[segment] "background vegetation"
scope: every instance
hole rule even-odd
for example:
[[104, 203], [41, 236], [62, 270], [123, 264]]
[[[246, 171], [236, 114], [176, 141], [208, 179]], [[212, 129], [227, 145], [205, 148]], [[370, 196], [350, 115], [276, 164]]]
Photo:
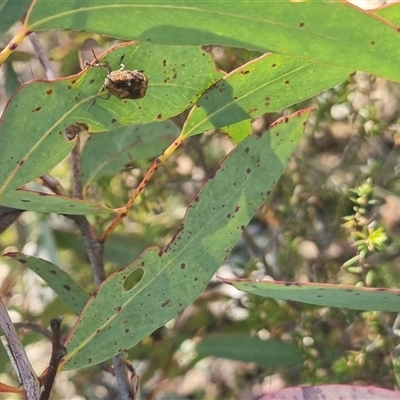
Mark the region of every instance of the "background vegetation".
[[[53, 398], [113, 399], [134, 397], [139, 376], [142, 399], [255, 399], [288, 386], [332, 384], [366, 384], [393, 390], [399, 385], [398, 356], [399, 219], [398, 134], [399, 71], [398, 4], [367, 13], [345, 3], [233, 2], [119, 2], [51, 3], [39, 0], [35, 2], [1, 2], [3, 83], [2, 104], [4, 108], [0, 128], [0, 217], [2, 257], [0, 268], [0, 293], [37, 374], [48, 366], [52, 346], [45, 330], [52, 318], [63, 315], [62, 333], [67, 349], [53, 391]], [[127, 69], [143, 69], [149, 80], [148, 94], [141, 100], [98, 99], [89, 111], [87, 107], [105, 80], [99, 68], [82, 69], [84, 60], [93, 61], [91, 50], [117, 70], [122, 53]], [[0, 355], [1, 382], [19, 386], [4, 349]], [[112, 372], [120, 360], [129, 360], [130, 393]], [[91, 296], [105, 278], [107, 282]]]

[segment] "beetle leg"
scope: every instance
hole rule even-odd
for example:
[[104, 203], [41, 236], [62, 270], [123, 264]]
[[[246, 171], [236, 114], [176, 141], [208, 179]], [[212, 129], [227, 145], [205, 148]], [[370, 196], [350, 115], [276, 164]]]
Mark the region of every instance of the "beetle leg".
[[105, 89], [106, 89], [106, 85], [105, 87], [104, 83], [98, 92], [94, 97], [88, 107], [87, 111], [91, 110], [90, 109], [95, 103], [98, 97], [99, 98], [100, 98], [108, 100], [111, 96], [110, 92], [107, 92], [107, 95], [105, 97], [101, 96], [101, 92]]

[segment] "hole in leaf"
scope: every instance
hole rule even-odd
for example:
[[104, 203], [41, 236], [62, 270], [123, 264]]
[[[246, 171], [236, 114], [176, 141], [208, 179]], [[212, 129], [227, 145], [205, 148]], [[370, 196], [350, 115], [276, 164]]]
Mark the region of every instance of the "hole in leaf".
[[143, 276], [144, 272], [145, 271], [141, 268], [137, 268], [127, 277], [124, 283], [124, 289], [125, 291], [129, 291], [135, 287], [141, 280]]

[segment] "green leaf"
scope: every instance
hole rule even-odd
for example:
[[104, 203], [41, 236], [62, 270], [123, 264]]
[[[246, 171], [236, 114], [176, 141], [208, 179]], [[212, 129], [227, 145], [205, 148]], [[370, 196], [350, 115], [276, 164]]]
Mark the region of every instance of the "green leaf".
[[5, 90], [7, 98], [10, 98], [12, 95], [20, 86], [19, 78], [12, 64], [13, 63], [7, 63], [3, 65], [3, 69], [5, 73]]
[[[75, 327], [66, 340], [68, 353], [62, 361], [62, 369], [77, 369], [98, 363], [130, 347], [185, 309], [203, 290], [224, 259], [240, 237], [243, 227], [248, 223], [259, 206], [266, 198], [281, 173], [303, 132], [310, 110], [304, 110], [276, 122], [272, 128], [263, 134], [250, 136], [243, 141], [226, 158], [215, 172], [198, 192], [189, 206], [184, 220], [170, 243], [162, 250], [153, 247], [144, 252], [132, 265], [110, 276], [97, 290], [86, 306]], [[126, 287], [126, 282], [132, 273], [136, 278], [139, 273], [143, 275], [134, 287]]]
[[21, 19], [26, 13], [32, 1], [30, 0], [17, 0], [19, 1], [11, 0], [0, 0], [0, 34], [4, 34], [10, 27]]
[[237, 143], [239, 143], [243, 140], [249, 135], [251, 134], [252, 130], [252, 125], [251, 121], [247, 119], [239, 122], [232, 125], [229, 125], [221, 128], [221, 131], [228, 135], [231, 139]]
[[196, 350], [201, 356], [213, 356], [247, 362], [253, 362], [258, 364], [263, 367], [286, 367], [300, 365], [302, 362], [301, 352], [297, 346], [290, 344], [284, 343], [278, 340], [262, 340], [258, 338], [250, 337], [244, 335], [226, 334], [208, 336], [197, 345]]
[[400, 308], [399, 301], [400, 291], [381, 288], [364, 288], [342, 285], [311, 283], [281, 282], [259, 281], [226, 279], [219, 277], [224, 282], [235, 286], [237, 289], [265, 297], [283, 300], [297, 301], [320, 306], [336, 307], [353, 309], [358, 310], [374, 310], [390, 312], [399, 312]]
[[386, 7], [381, 8], [376, 10], [373, 10], [372, 13], [378, 16], [383, 18], [389, 22], [395, 25], [400, 26], [400, 4], [396, 2], [396, 4], [389, 5]]
[[0, 204], [18, 209], [34, 211], [46, 213], [53, 213], [69, 215], [111, 214], [116, 212], [112, 209], [108, 208], [99, 204], [74, 198], [20, 189], [13, 192], [9, 192], [0, 200]]
[[[88, 105], [103, 83], [104, 77], [100, 68], [89, 68], [75, 76], [50, 82], [38, 81], [24, 85], [9, 102], [0, 125], [0, 148], [2, 152], [0, 159], [0, 198], [8, 191], [12, 191], [47, 172], [65, 158], [75, 144], [64, 139], [63, 132], [68, 126], [76, 122], [86, 123], [92, 132], [113, 130], [129, 124], [138, 123], [146, 123], [164, 120], [176, 115], [192, 105], [203, 92], [222, 75], [216, 72], [212, 66], [210, 56], [199, 48], [174, 46], [140, 45], [131, 44], [117, 46], [107, 54], [107, 59], [111, 66], [119, 67], [120, 55], [125, 54], [124, 63], [128, 69], [145, 69], [149, 80], [149, 87], [145, 98], [138, 100], [120, 100], [114, 97], [108, 100], [99, 99], [88, 112]], [[18, 127], [23, 127], [22, 132]]]
[[113, 175], [119, 172], [125, 167], [133, 164], [138, 161], [152, 159], [162, 153], [179, 134], [179, 130], [173, 122], [168, 120], [162, 122], [143, 125], [128, 126], [111, 132], [107, 134], [100, 134], [92, 135], [85, 144], [81, 157], [83, 180], [84, 185], [87, 186], [103, 176]]
[[259, 116], [267, 112], [276, 112], [313, 96], [341, 82], [347, 78], [350, 72], [341, 68], [330, 68], [329, 74], [326, 74], [327, 66], [314, 62], [286, 56], [271, 54], [267, 54], [252, 61], [231, 72], [207, 90], [190, 113], [183, 128], [182, 135], [186, 137], [211, 129], [222, 127]]
[[[317, 0], [300, 2], [284, 1], [253, 1], [249, 0], [189, 1], [176, 0], [127, 2], [122, 0], [110, 1], [87, 0], [82, 7], [77, 8], [75, 2], [50, 3], [45, 0], [37, 0], [27, 18], [26, 30], [72, 29], [102, 34], [123, 39], [136, 39], [146, 43], [178, 44], [195, 45], [215, 44], [252, 49], [309, 58], [331, 66], [344, 67], [348, 70], [360, 70], [400, 82], [400, 70], [394, 67], [400, 58], [400, 50], [398, 32], [392, 25], [370, 13], [345, 2]], [[330, 75], [330, 68], [326, 67], [326, 74]]]
[[79, 314], [82, 310], [90, 295], [80, 286], [65, 272], [55, 265], [42, 259], [15, 252], [10, 252], [3, 255], [12, 258], [18, 261], [41, 277], [56, 293], [74, 313]]

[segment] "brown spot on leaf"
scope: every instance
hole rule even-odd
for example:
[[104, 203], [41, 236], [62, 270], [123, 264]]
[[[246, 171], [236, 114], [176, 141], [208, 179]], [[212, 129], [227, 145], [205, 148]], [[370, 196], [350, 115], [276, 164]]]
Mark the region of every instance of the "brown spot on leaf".
[[167, 300], [163, 303], [162, 304], [163, 309], [165, 307], [169, 304], [170, 304], [171, 300], [167, 299], [169, 300]]
[[51, 90], [53, 89], [48, 89], [46, 92], [47, 95], [51, 95], [53, 91]]
[[63, 284], [63, 286], [67, 291], [71, 291], [71, 287], [69, 285]]

